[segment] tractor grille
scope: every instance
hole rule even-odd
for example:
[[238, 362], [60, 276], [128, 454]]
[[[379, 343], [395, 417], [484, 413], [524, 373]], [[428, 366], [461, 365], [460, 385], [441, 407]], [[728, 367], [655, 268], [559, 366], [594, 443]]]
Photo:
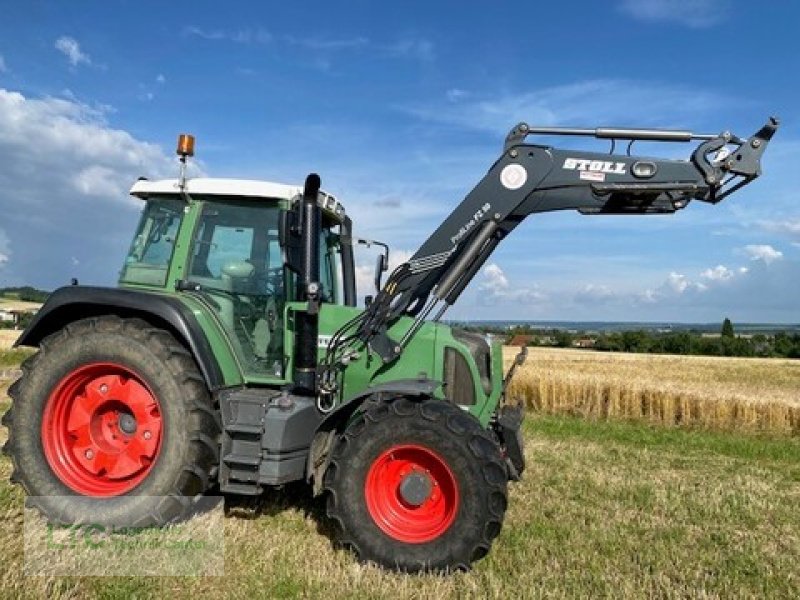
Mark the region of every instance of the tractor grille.
[[457, 329], [452, 330], [453, 335], [458, 341], [467, 346], [474, 361], [477, 367], [483, 392], [487, 395], [491, 394], [492, 389], [491, 372], [491, 349], [489, 344], [484, 336], [479, 334]]
[[444, 388], [445, 396], [450, 402], [461, 405], [474, 405], [476, 401], [474, 381], [466, 359], [460, 352], [451, 347], [446, 347], [444, 355], [444, 380], [445, 384]]

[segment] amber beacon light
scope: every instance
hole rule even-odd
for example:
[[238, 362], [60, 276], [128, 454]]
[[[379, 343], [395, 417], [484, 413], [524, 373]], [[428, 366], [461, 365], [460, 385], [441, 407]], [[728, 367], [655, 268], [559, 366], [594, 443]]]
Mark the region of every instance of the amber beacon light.
[[177, 154], [183, 157], [190, 156], [194, 156], [194, 152], [195, 140], [194, 136], [189, 134], [180, 134], [178, 138], [177, 150]]

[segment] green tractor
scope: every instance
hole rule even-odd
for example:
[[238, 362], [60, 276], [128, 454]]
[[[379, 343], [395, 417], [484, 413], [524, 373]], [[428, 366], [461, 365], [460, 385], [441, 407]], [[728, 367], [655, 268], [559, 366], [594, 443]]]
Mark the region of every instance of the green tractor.
[[[210, 491], [254, 496], [291, 482], [308, 482], [310, 493], [327, 495], [327, 514], [337, 527], [337, 540], [363, 560], [405, 571], [464, 569], [486, 554], [501, 528], [507, 504], [507, 486], [524, 472], [520, 406], [506, 397], [512, 370], [504, 376], [501, 347], [480, 336], [439, 322], [502, 239], [531, 213], [570, 209], [586, 214], [672, 214], [694, 199], [714, 203], [760, 175], [760, 157], [778, 125], [773, 118], [750, 139], [669, 130], [532, 128], [521, 123], [508, 134], [503, 152], [486, 175], [416, 252], [381, 284], [388, 256], [380, 255], [376, 272], [377, 294], [358, 309], [350, 218], [337, 198], [320, 190], [320, 177], [311, 173], [302, 187], [265, 182], [185, 177], [186, 158], [194, 154], [192, 136], [180, 137], [181, 177], [170, 181], [137, 180], [130, 193], [143, 202], [143, 213], [115, 288], [73, 285], [55, 290], [17, 343], [39, 348], [22, 366], [22, 376], [8, 391], [14, 403], [2, 421], [10, 429], [5, 451], [13, 461], [12, 480], [22, 485], [31, 503], [53, 522], [159, 527], [191, 516], [197, 501]], [[567, 150], [525, 142], [533, 134], [591, 136], [613, 140], [702, 141], [688, 160], [655, 159]]]

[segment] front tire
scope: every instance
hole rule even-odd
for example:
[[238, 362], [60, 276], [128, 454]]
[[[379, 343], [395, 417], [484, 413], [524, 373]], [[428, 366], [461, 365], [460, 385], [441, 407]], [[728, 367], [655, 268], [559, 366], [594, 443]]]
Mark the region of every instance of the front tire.
[[507, 503], [507, 473], [498, 444], [476, 419], [452, 404], [434, 399], [415, 401], [401, 397], [388, 402], [372, 402], [350, 423], [337, 444], [325, 477], [325, 486], [328, 493], [328, 515], [337, 525], [339, 543], [354, 550], [360, 560], [407, 572], [465, 570], [488, 552], [493, 540], [500, 532]]
[[87, 523], [116, 526], [160, 526], [183, 518], [192, 512], [196, 500], [209, 488], [212, 472], [218, 463], [219, 418], [193, 358], [172, 335], [141, 320], [104, 316], [75, 321], [43, 340], [38, 352], [22, 364], [23, 375], [9, 390], [13, 405], [2, 420], [9, 430], [9, 439], [3, 451], [11, 457], [13, 466], [12, 480], [21, 484], [33, 504], [51, 521], [63, 523]]

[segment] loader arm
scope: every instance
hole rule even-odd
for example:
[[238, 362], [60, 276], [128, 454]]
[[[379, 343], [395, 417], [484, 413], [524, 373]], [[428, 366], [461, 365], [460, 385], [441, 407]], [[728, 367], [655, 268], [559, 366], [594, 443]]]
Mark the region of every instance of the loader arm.
[[[524, 123], [517, 125], [507, 136], [503, 153], [477, 185], [422, 245], [411, 258], [392, 273], [379, 293], [365, 311], [333, 336], [322, 374], [329, 370], [359, 342], [378, 354], [386, 364], [395, 360], [421, 324], [438, 304], [437, 320], [454, 303], [500, 242], [530, 214], [562, 210], [576, 210], [583, 214], [666, 214], [682, 209], [692, 200], [716, 203], [759, 176], [761, 155], [778, 127], [778, 120], [771, 118], [761, 129], [746, 140], [726, 132], [717, 135], [671, 130], [603, 128], [595, 129], [557, 128], [533, 128]], [[553, 147], [526, 143], [528, 137], [536, 134], [563, 136], [587, 136], [612, 140], [612, 152], [617, 140], [629, 140], [628, 153], [624, 155], [558, 149]], [[630, 156], [631, 145], [638, 140], [669, 142], [701, 141], [688, 160], [678, 160]], [[400, 340], [390, 339], [386, 333], [387, 327], [403, 314], [416, 317], [413, 325]]]

